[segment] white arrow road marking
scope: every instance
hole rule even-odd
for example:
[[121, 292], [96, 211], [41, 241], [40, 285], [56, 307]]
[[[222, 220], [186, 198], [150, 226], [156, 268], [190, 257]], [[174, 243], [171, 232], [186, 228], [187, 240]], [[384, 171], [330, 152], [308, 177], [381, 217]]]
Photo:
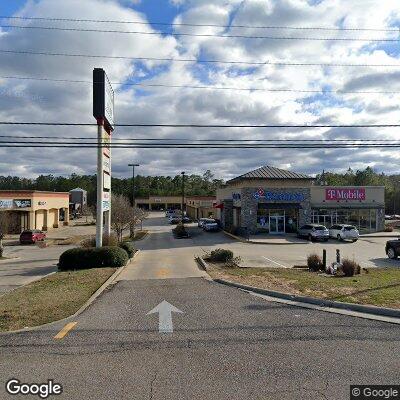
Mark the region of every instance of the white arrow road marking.
[[150, 315], [155, 313], [159, 313], [159, 333], [172, 333], [173, 331], [172, 312], [179, 313], [183, 313], [183, 312], [168, 302], [164, 300], [145, 315]]

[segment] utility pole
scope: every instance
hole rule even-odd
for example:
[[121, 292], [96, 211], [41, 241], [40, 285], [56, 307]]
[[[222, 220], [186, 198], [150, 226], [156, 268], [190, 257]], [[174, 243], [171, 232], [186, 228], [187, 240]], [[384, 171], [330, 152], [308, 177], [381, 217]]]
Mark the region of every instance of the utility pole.
[[182, 192], [181, 209], [181, 222], [183, 225], [184, 221], [183, 222], [184, 214], [184, 207], [185, 189], [185, 171], [181, 172], [182, 178]]
[[135, 167], [141, 166], [138, 164], [128, 164], [128, 166], [132, 167], [132, 197], [133, 217], [133, 222], [130, 227], [130, 237], [133, 238], [134, 236], [134, 231], [135, 225], [134, 227], [135, 221]]

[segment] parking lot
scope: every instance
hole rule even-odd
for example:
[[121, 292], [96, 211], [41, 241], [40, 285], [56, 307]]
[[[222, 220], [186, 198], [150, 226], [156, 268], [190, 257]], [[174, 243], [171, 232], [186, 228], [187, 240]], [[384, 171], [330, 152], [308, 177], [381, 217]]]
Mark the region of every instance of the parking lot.
[[[193, 237], [193, 241], [205, 251], [209, 251], [216, 248], [221, 247], [232, 250], [234, 254], [242, 258], [242, 265], [248, 267], [287, 267], [291, 268], [295, 265], [306, 265], [307, 256], [312, 253], [317, 253], [322, 257], [323, 249], [327, 249], [327, 259], [328, 263], [334, 262], [336, 258], [336, 249], [340, 250], [341, 257], [353, 259], [359, 263], [364, 268], [387, 267], [400, 267], [400, 260], [391, 260], [387, 258], [385, 251], [385, 245], [387, 240], [392, 239], [389, 237], [370, 237], [360, 238], [356, 243], [339, 241], [335, 239], [331, 239], [327, 242], [317, 242], [315, 243], [292, 237], [285, 238], [280, 237], [263, 244], [256, 244], [240, 242], [228, 236], [222, 232], [205, 232], [193, 224], [191, 224], [190, 231]], [[269, 242], [276, 243], [271, 245]]]

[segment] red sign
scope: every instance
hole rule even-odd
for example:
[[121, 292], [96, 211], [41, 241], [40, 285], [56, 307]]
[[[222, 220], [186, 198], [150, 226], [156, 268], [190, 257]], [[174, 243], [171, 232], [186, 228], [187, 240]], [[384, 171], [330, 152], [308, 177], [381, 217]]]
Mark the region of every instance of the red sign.
[[327, 188], [325, 194], [325, 199], [328, 200], [357, 200], [365, 200], [366, 198], [365, 188]]

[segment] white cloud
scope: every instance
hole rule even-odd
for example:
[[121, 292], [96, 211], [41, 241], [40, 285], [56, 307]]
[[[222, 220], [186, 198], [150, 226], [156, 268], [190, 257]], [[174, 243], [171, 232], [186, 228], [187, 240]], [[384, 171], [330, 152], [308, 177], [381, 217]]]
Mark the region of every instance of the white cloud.
[[[116, 98], [116, 117], [118, 122], [259, 124], [330, 123], [346, 124], [397, 122], [400, 94], [347, 94], [320, 96], [305, 93], [157, 88], [118, 87]], [[140, 66], [128, 60], [2, 55], [0, 62], [0, 75], [40, 76], [52, 78], [91, 80], [92, 67], [103, 66], [114, 83], [133, 78], [145, 79], [145, 83], [172, 85], [206, 85], [247, 88], [319, 90], [325, 88], [352, 91], [400, 91], [398, 69], [370, 67], [290, 67], [267, 65], [257, 67], [220, 65], [211, 67], [201, 64], [148, 62]], [[386, 51], [376, 44], [354, 41], [324, 41], [284, 40], [147, 35], [130, 35], [99, 33], [48, 32], [17, 30], [0, 35], [0, 48], [4, 49], [60, 52], [170, 58], [202, 58], [252, 62], [267, 61], [373, 64], [400, 64], [399, 50]], [[141, 164], [141, 173], [174, 174], [184, 169], [194, 173], [213, 168], [218, 176], [228, 178], [265, 163], [311, 173], [326, 169], [360, 168], [369, 165], [391, 172], [398, 170], [398, 155], [395, 151], [351, 150], [246, 150], [213, 148], [202, 150], [114, 150], [113, 172], [128, 175], [126, 164], [134, 159]], [[174, 21], [178, 23], [222, 25], [335, 27], [384, 29], [400, 19], [399, 9], [393, 1], [365, 0], [363, 7], [345, 0], [326, 0], [314, 5], [304, 0], [259, 0], [245, 1], [175, 0], [176, 5], [185, 5]], [[91, 121], [91, 86], [84, 84], [58, 84], [47, 82], [0, 80], [0, 118], [4, 120]], [[392, 130], [345, 130], [179, 129], [139, 129], [117, 128], [115, 138], [160, 136], [171, 138], [199, 139], [232, 138], [250, 139], [275, 138], [393, 138], [396, 132]], [[67, 154], [61, 150], [49, 150], [42, 158], [32, 149], [20, 149], [11, 155], [1, 149], [0, 174], [15, 173], [33, 175], [44, 171], [95, 173], [95, 155], [93, 150], [76, 150]], [[97, 0], [58, 2], [42, 0], [27, 4], [21, 15], [101, 19], [146, 21], [144, 16], [114, 1]], [[189, 27], [179, 26], [176, 33], [217, 34], [299, 37], [392, 37], [390, 33], [369, 31], [273, 30], [251, 28]], [[52, 129], [45, 133], [61, 136], [95, 136], [93, 129]], [[41, 128], [17, 128], [11, 130], [16, 134], [42, 133]], [[113, 24], [112, 29], [127, 30], [127, 25]], [[140, 29], [153, 32], [152, 26], [144, 25]], [[31, 101], [36, 96], [44, 101]]]

